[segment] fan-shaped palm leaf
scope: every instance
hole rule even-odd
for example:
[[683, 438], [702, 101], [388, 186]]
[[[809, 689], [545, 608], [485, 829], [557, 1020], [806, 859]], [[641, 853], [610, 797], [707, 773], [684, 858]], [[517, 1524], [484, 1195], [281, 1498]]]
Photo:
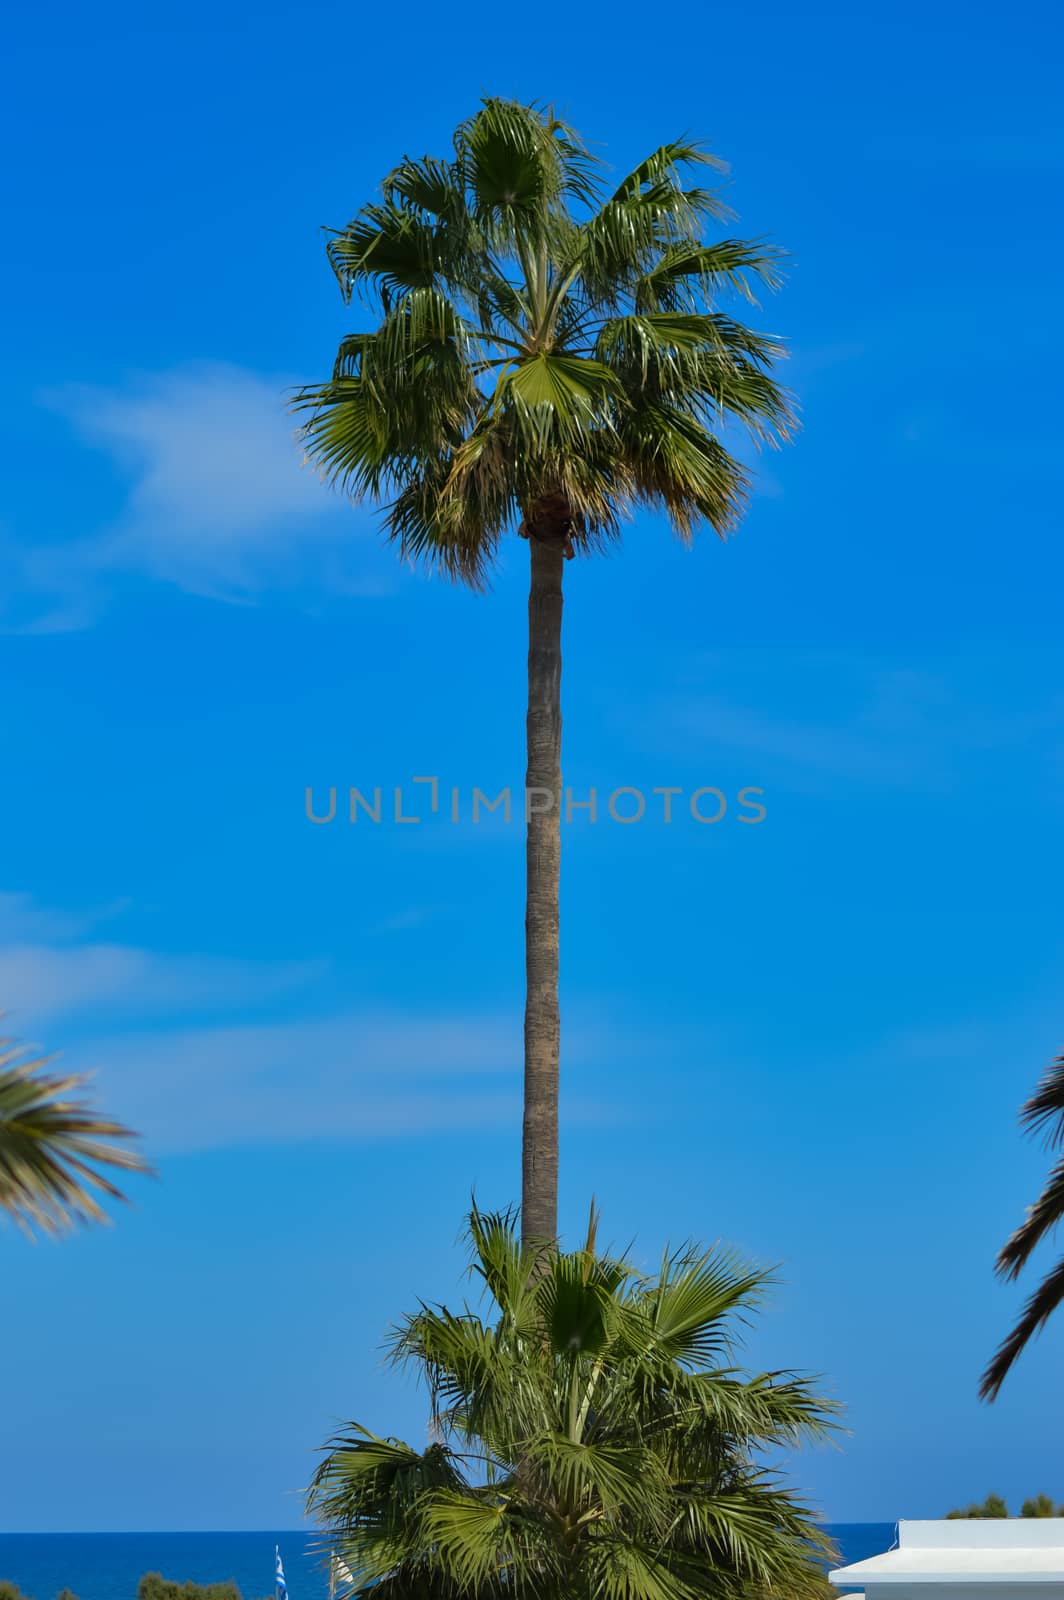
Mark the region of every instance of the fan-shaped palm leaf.
[[98, 1113], [85, 1096], [86, 1076], [47, 1071], [53, 1057], [30, 1058], [26, 1050], [0, 1038], [0, 1208], [31, 1236], [35, 1230], [55, 1234], [79, 1222], [107, 1221], [107, 1214], [97, 1197], [124, 1199], [119, 1187], [107, 1176], [107, 1169], [141, 1173], [151, 1170], [141, 1156], [120, 1143], [134, 1137], [124, 1125]]

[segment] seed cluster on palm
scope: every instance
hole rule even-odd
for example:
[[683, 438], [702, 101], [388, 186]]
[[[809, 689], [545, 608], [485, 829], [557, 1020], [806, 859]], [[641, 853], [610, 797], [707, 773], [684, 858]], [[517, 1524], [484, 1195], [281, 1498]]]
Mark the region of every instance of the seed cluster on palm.
[[329, 1445], [309, 1498], [332, 1555], [352, 1572], [351, 1594], [366, 1600], [479, 1600], [525, 1595], [530, 1599], [673, 1600], [755, 1595], [822, 1596], [826, 1543], [810, 1512], [765, 1464], [779, 1449], [826, 1438], [832, 1431], [835, 1407], [817, 1396], [808, 1381], [791, 1373], [743, 1373], [732, 1364], [736, 1334], [758, 1305], [767, 1277], [721, 1252], [689, 1248], [668, 1256], [650, 1277], [596, 1250], [593, 1224], [583, 1249], [522, 1250], [513, 1216], [472, 1213], [469, 1227], [473, 1272], [490, 1304], [487, 1313], [424, 1306], [393, 1331], [391, 1356], [423, 1377], [431, 1399], [432, 1441], [424, 1450], [353, 1424]]

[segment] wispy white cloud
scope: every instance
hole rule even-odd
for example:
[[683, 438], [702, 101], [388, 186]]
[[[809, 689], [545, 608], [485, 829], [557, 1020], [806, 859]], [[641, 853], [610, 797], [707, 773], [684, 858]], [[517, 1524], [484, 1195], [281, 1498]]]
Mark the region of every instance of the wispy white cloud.
[[23, 891], [0, 891], [0, 946], [23, 941], [48, 940], [67, 940], [77, 938], [120, 915], [129, 908], [130, 901], [122, 898], [105, 905], [74, 912], [43, 906], [31, 895]]
[[148, 969], [149, 959], [144, 952], [119, 946], [97, 945], [60, 949], [42, 945], [15, 945], [0, 949], [0, 1003], [4, 1006], [6, 1025], [35, 1026], [37, 1020], [79, 1011], [94, 1006], [107, 1007], [115, 996], [134, 994]]
[[120, 918], [127, 906], [124, 902], [76, 913], [43, 906], [26, 893], [0, 891], [0, 1010], [5, 1014], [5, 1028], [27, 1033], [60, 1017], [88, 1021], [114, 1015], [211, 1014], [251, 1005], [299, 989], [321, 974], [326, 964], [319, 961], [250, 961], [213, 955], [160, 952], [98, 936], [101, 925]]
[[73, 387], [49, 397], [54, 407], [68, 417], [85, 440], [107, 451], [128, 475], [130, 486], [126, 507], [116, 527], [96, 544], [91, 555], [96, 567], [121, 567], [144, 572], [201, 592], [240, 596], [277, 579], [280, 567], [303, 561], [309, 546], [335, 543], [352, 535], [352, 520], [336, 515], [343, 508], [301, 464], [293, 418], [285, 412], [285, 395], [292, 383], [220, 364], [205, 364], [140, 379], [121, 391]]
[[371, 516], [356, 516], [343, 498], [327, 490], [302, 463], [294, 419], [286, 407], [293, 380], [217, 363], [202, 363], [135, 378], [119, 387], [70, 386], [44, 395], [44, 403], [70, 426], [83, 443], [110, 456], [127, 484], [125, 503], [111, 524], [101, 531], [40, 544], [0, 537], [0, 570], [8, 597], [6, 627], [22, 632], [57, 631], [86, 626], [100, 610], [116, 574], [127, 573], [173, 584], [197, 594], [244, 604], [282, 586], [288, 593], [309, 589], [329, 595], [379, 593], [390, 584], [390, 569], [375, 552], [363, 571], [360, 553]]
[[[762, 666], [771, 670], [771, 683], [746, 670], [746, 661], [716, 658], [698, 664], [668, 695], [652, 701], [645, 730], [650, 742], [674, 744], [678, 735], [701, 749], [757, 758], [761, 771], [771, 770], [802, 787], [844, 778], [892, 788], [918, 783], [927, 788], [949, 787], [965, 767], [993, 753], [1009, 754], [1014, 761], [1052, 761], [1052, 736], [1064, 730], [1064, 699], [1054, 692], [1032, 696], [1028, 684], [1022, 685], [1022, 699], [1016, 704], [993, 676], [993, 663], [901, 667], [846, 653], [805, 655], [799, 652], [784, 660], [778, 653]], [[735, 684], [734, 695], [699, 686], [724, 680]], [[987, 678], [996, 703], [981, 695], [976, 669]], [[816, 719], [803, 713], [806, 702], [825, 707]], [[1049, 735], [1049, 756], [1042, 751]]]
[[[173, 955], [95, 938], [94, 930], [114, 909], [74, 914], [42, 906], [24, 893], [0, 892], [0, 1006], [4, 1031], [50, 1045], [58, 1028], [75, 1030], [78, 1069], [98, 1071], [98, 1085], [108, 1105], [144, 1135], [154, 1152], [316, 1136], [376, 1136], [501, 1122], [519, 1115], [520, 1030], [514, 1019], [488, 1016], [423, 1018], [379, 1013], [313, 1016], [279, 1022], [243, 1019], [286, 993], [306, 1006], [305, 988], [324, 966], [314, 962], [254, 962], [208, 956]], [[210, 1019], [237, 1012], [238, 1022]]]
[[228, 1010], [267, 999], [300, 987], [323, 970], [320, 962], [249, 962], [212, 956], [168, 955], [119, 944], [93, 942], [62, 946], [42, 944], [0, 944], [0, 1004], [10, 1026], [36, 1028], [38, 1020], [105, 1013], [148, 1014], [173, 1010], [202, 1011]]
[[428, 906], [412, 906], [399, 911], [381, 920], [372, 931], [379, 933], [402, 933], [423, 927], [437, 918], [439, 914], [439, 908]]
[[[2, 1030], [49, 1047], [63, 1042], [72, 1066], [96, 1074], [98, 1091], [107, 1107], [142, 1134], [153, 1155], [233, 1145], [321, 1138], [378, 1138], [463, 1128], [519, 1125], [522, 1045], [519, 1008], [494, 1005], [465, 1013], [416, 1014], [401, 1007], [324, 1011], [313, 984], [324, 963], [245, 961], [193, 955], [176, 956], [93, 938], [93, 914], [69, 914], [40, 906], [26, 895], [0, 892], [0, 1011], [7, 1009]], [[567, 1055], [586, 1083], [639, 1047], [632, 1033], [595, 1020], [577, 1020], [567, 1033]], [[569, 1120], [603, 1117], [598, 1101], [568, 1105]]]
[[325, 1137], [374, 1137], [503, 1122], [519, 1115], [520, 1032], [513, 1019], [488, 1016], [414, 1018], [404, 1013], [372, 1013], [286, 1022], [138, 1033], [94, 1042], [80, 1052], [98, 1072], [109, 1103], [117, 1105], [157, 1151], [202, 1149], [244, 1143]]
[[819, 722], [782, 716], [750, 706], [737, 706], [718, 696], [708, 696], [677, 707], [674, 721], [685, 731], [726, 749], [827, 778], [854, 777], [877, 783], [897, 784], [906, 782], [913, 768], [913, 735], [921, 731], [918, 718], [914, 718], [905, 732], [899, 728], [896, 717], [890, 730], [881, 708], [868, 704], [838, 722]]
[[[428, 1016], [380, 1010], [270, 1024], [246, 1024], [131, 1034], [93, 1041], [80, 1052], [95, 1069], [108, 1100], [142, 1133], [155, 1153], [184, 1152], [242, 1144], [314, 1139], [372, 1139], [493, 1126], [516, 1128], [520, 1124], [522, 1043], [519, 1015], [488, 1011]], [[615, 1054], [609, 1031], [576, 1025], [567, 1033], [567, 1061], [587, 1080]], [[606, 1100], [575, 1097], [568, 1100], [565, 1113], [568, 1123], [615, 1121], [623, 1112]]]
[[78, 631], [91, 625], [100, 612], [104, 595], [86, 557], [88, 547], [83, 540], [35, 545], [19, 540], [9, 528], [0, 526], [0, 634], [43, 635]]

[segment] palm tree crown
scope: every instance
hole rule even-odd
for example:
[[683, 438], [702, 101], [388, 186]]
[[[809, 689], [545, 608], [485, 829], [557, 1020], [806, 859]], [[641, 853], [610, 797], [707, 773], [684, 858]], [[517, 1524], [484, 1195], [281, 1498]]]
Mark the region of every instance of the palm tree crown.
[[138, 1153], [113, 1142], [134, 1137], [125, 1126], [96, 1112], [84, 1098], [85, 1075], [46, 1072], [50, 1058], [28, 1058], [26, 1050], [0, 1038], [0, 1208], [26, 1232], [58, 1233], [79, 1222], [106, 1221], [106, 1213], [95, 1195], [118, 1199], [125, 1198], [100, 1167], [136, 1172], [151, 1170]]
[[[1013, 1363], [1064, 1300], [1064, 1256], [1027, 1300], [1017, 1324], [1004, 1340], [983, 1375], [980, 1391], [982, 1399], [995, 1400]], [[1052, 1170], [1040, 1196], [1000, 1252], [995, 1267], [1000, 1277], [1013, 1282], [1020, 1274], [1036, 1248], [1064, 1218], [1064, 1156], [1063, 1152]], [[1021, 1124], [1028, 1132], [1043, 1134], [1049, 1150], [1064, 1151], [1064, 1053], [1051, 1064], [1037, 1090], [1021, 1111]]]
[[776, 283], [778, 253], [758, 241], [702, 239], [707, 225], [731, 215], [712, 189], [684, 184], [684, 174], [697, 166], [719, 171], [722, 164], [686, 139], [661, 146], [610, 192], [576, 134], [549, 111], [491, 98], [455, 134], [452, 158], [405, 159], [384, 182], [382, 195], [329, 240], [328, 253], [344, 294], [368, 300], [377, 326], [341, 342], [331, 381], [302, 390], [296, 404], [311, 410], [303, 432], [307, 458], [349, 493], [384, 502], [387, 529], [406, 553], [479, 585], [507, 528], [566, 543], [566, 554], [617, 534], [624, 517], [640, 504], [662, 508], [685, 540], [701, 522], [724, 534], [735, 525], [744, 501], [748, 475], [720, 438], [724, 426], [736, 421], [761, 440], [785, 437], [792, 420], [788, 398], [769, 372], [782, 347], [719, 309], [720, 296]]
[[394, 1331], [391, 1354], [426, 1380], [432, 1401], [432, 1441], [424, 1451], [353, 1425], [330, 1446], [310, 1493], [310, 1510], [323, 1521], [330, 1550], [352, 1573], [351, 1593], [363, 1600], [501, 1600], [505, 1597], [599, 1597], [603, 1600], [683, 1600], [780, 1592], [813, 1598], [823, 1592], [822, 1561], [829, 1548], [806, 1510], [756, 1458], [782, 1445], [822, 1438], [831, 1430], [833, 1406], [815, 1397], [807, 1381], [788, 1373], [743, 1374], [730, 1365], [734, 1326], [750, 1315], [767, 1280], [720, 1252], [689, 1249], [665, 1257], [657, 1274], [646, 1278], [624, 1263], [595, 1253], [593, 1224], [586, 1247], [572, 1252], [546, 1249], [538, 1259], [520, 1246], [512, 1217], [472, 1214], [472, 1268], [494, 1305], [494, 1316], [424, 1306]]

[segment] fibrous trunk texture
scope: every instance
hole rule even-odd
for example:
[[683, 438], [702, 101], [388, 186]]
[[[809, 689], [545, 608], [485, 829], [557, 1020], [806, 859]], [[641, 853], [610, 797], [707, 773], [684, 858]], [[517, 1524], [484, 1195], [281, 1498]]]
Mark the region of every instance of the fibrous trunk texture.
[[559, 913], [561, 786], [561, 668], [562, 576], [566, 548], [559, 537], [541, 537], [530, 529], [531, 573], [529, 611], [526, 806], [526, 1001], [524, 1039], [524, 1102], [522, 1184], [522, 1240], [528, 1246], [557, 1238], [559, 1049], [560, 1043], [559, 978]]

